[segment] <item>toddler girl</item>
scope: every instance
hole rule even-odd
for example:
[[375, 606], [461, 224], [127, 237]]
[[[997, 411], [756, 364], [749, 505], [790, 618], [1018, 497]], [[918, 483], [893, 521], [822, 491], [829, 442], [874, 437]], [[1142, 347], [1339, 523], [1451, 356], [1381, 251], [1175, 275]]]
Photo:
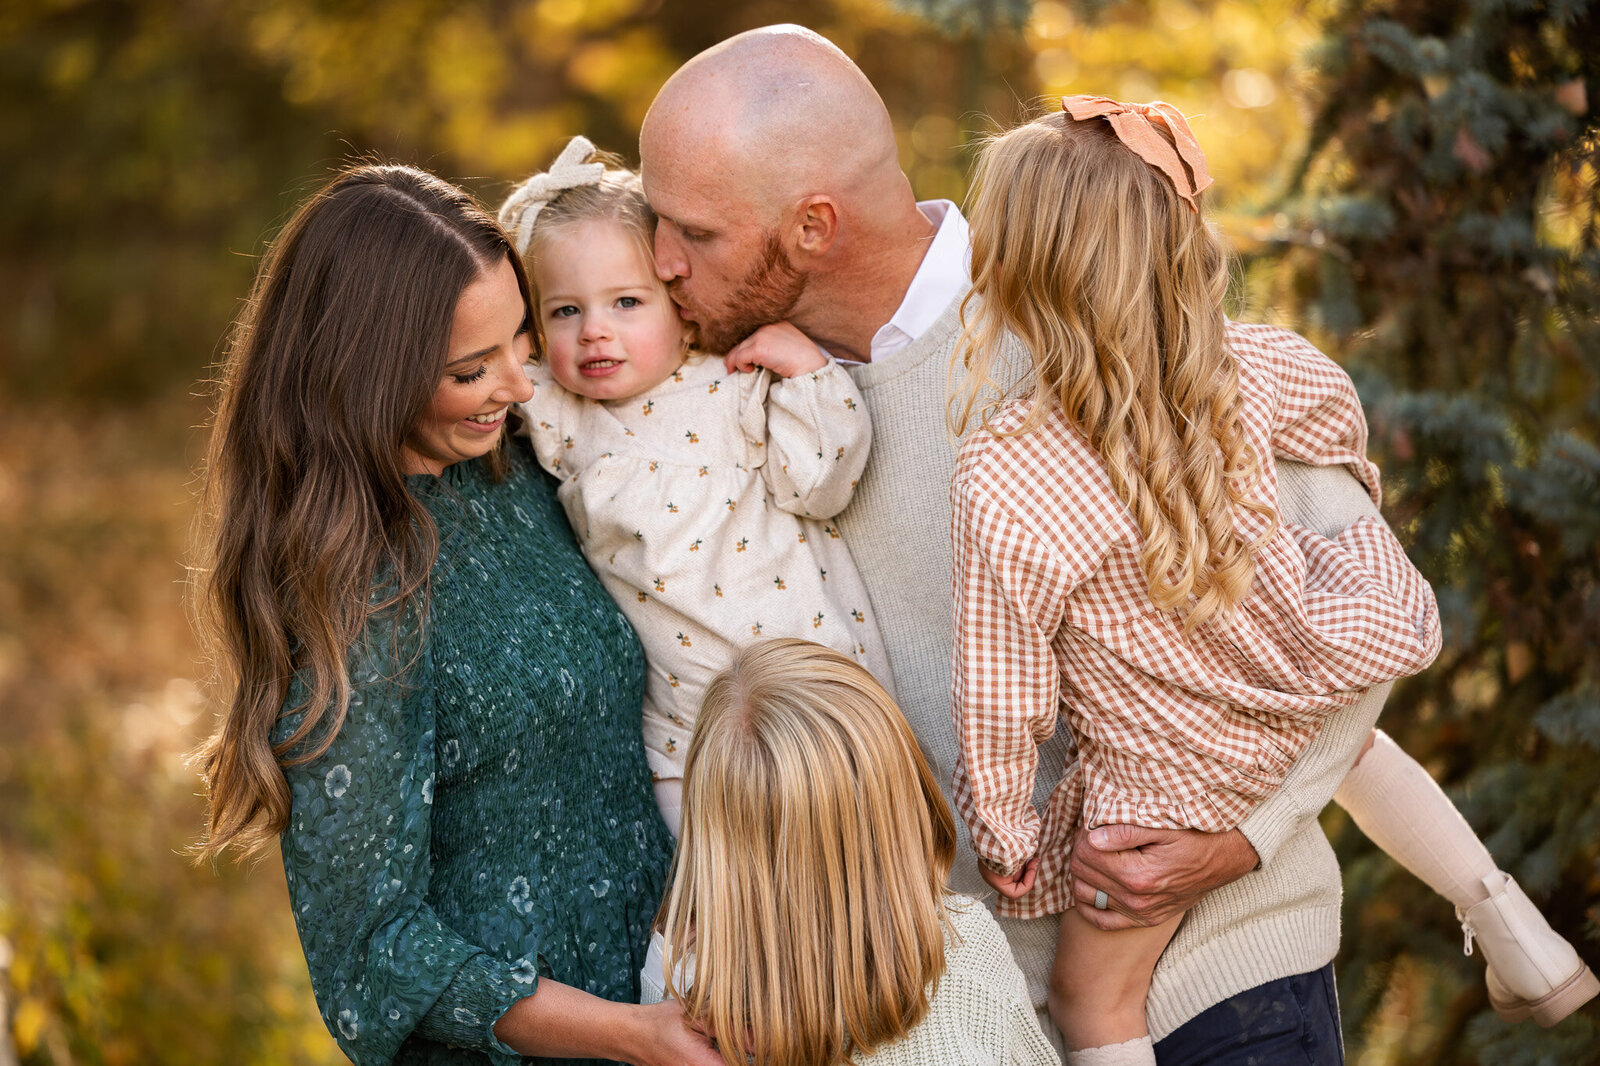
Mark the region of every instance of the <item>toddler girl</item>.
[[[1011, 130], [983, 150], [972, 207], [973, 285], [964, 350], [968, 374], [954, 412], [964, 427], [980, 406], [982, 427], [963, 447], [952, 486], [956, 612], [954, 710], [962, 747], [954, 793], [1004, 914], [1063, 913], [1049, 1005], [1078, 1063], [1154, 1063], [1142, 1005], [1155, 962], [1178, 924], [1106, 934], [1079, 915], [1067, 871], [1073, 832], [1110, 823], [1225, 831], [1276, 787], [1325, 716], [1353, 703], [1365, 689], [1422, 670], [1439, 651], [1439, 621], [1432, 593], [1381, 520], [1364, 518], [1331, 540], [1279, 520], [1274, 459], [1348, 466], [1380, 502], [1378, 472], [1365, 457], [1367, 429], [1353, 385], [1340, 368], [1293, 332], [1225, 320], [1226, 252], [1199, 214], [1197, 196], [1211, 181], [1189, 127], [1172, 107], [1069, 96], [1062, 111]], [[1336, 797], [1375, 841], [1453, 901], [1488, 956], [1490, 999], [1503, 1015], [1551, 1024], [1596, 993], [1596, 979], [1495, 863], [1425, 771], [1377, 733]], [[1078, 752], [1041, 818], [1029, 803], [1038, 743], [1060, 715], [1072, 732]], [[1032, 366], [1017, 392], [992, 400], [994, 360], [1008, 334], [1026, 346]]]
[[507, 200], [499, 215], [527, 264], [545, 356], [529, 368], [535, 395], [523, 408], [537, 458], [561, 483], [557, 492], [588, 561], [636, 629], [648, 656], [643, 725], [645, 744], [663, 815], [676, 834], [684, 755], [704, 687], [731, 660], [736, 643], [765, 635], [804, 635], [845, 652], [887, 681], [887, 659], [858, 574], [830, 519], [847, 505], [867, 456], [871, 433], [867, 412], [847, 373], [786, 323], [765, 327], [723, 358], [690, 351], [685, 325], [654, 270], [651, 249], [654, 220], [638, 178], [578, 136], [547, 172], [533, 176]]
[[683, 825], [671, 884], [642, 978], [646, 1003], [670, 995], [682, 1000], [686, 1015], [715, 1036], [727, 1066], [835, 1066], [848, 1060], [859, 1066], [1060, 1066], [1037, 1023], [1021, 973], [996, 922], [982, 905], [945, 888], [956, 845], [954, 819], [905, 719], [883, 687], [847, 656], [804, 640], [766, 641], [743, 651], [708, 689], [688, 753]]

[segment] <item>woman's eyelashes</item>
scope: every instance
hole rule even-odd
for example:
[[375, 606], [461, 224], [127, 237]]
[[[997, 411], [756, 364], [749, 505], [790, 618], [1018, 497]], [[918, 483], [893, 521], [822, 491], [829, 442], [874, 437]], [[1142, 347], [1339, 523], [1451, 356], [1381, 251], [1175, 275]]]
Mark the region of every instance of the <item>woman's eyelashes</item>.
[[465, 385], [473, 383], [479, 380], [487, 373], [488, 363], [482, 363], [474, 370], [469, 373], [452, 375], [453, 379], [459, 384]]

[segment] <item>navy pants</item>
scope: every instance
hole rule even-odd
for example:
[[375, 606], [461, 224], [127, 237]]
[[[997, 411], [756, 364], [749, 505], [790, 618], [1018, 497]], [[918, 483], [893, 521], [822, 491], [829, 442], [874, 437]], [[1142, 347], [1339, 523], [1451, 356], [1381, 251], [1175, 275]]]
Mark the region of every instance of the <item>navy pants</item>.
[[1158, 1066], [1343, 1066], [1344, 1057], [1332, 963], [1317, 971], [1272, 981], [1238, 994], [1202, 1012], [1154, 1045]]

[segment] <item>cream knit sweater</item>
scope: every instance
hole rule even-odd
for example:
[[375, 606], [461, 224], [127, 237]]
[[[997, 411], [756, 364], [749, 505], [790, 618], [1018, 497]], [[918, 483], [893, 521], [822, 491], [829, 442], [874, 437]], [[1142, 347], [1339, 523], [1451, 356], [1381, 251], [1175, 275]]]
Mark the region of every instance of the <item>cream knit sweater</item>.
[[[899, 701], [948, 794], [958, 749], [950, 717], [951, 602], [949, 489], [957, 445], [945, 422], [948, 372], [959, 332], [959, 297], [926, 333], [887, 360], [850, 368], [873, 420], [873, 450], [851, 504], [838, 518], [883, 631]], [[1280, 792], [1254, 810], [1239, 827], [1261, 857], [1261, 868], [1212, 893], [1190, 912], [1156, 969], [1147, 1004], [1147, 1020], [1156, 1041], [1213, 1004], [1268, 981], [1316, 970], [1331, 961], [1338, 948], [1341, 888], [1339, 867], [1315, 817], [1330, 800], [1378, 715], [1389, 686], [1379, 686], [1355, 705], [1333, 716], [1291, 771]], [[1360, 484], [1343, 469], [1279, 463], [1280, 506], [1285, 519], [1332, 536], [1359, 516], [1377, 512]], [[1044, 1011], [1047, 976], [1056, 944], [1056, 920], [1000, 920], [1047, 1032], [1054, 1032]], [[1034, 802], [1043, 807], [1067, 759], [1067, 730], [1059, 730], [1041, 749]], [[952, 877], [952, 890], [980, 897], [990, 894], [979, 876], [964, 824], [957, 819], [960, 847]]]

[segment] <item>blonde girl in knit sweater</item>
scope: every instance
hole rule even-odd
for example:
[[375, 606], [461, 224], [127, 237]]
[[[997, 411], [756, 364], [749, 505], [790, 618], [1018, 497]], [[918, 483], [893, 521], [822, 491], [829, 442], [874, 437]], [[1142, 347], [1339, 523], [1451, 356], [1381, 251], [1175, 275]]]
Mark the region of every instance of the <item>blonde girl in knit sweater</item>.
[[[971, 206], [973, 290], [965, 309], [965, 377], [952, 412], [958, 428], [981, 422], [962, 449], [952, 487], [956, 611], [954, 710], [961, 748], [954, 793], [1003, 914], [1062, 914], [1048, 1004], [1076, 1063], [1154, 1063], [1143, 1007], [1154, 966], [1180, 918], [1149, 929], [1101, 932], [1080, 908], [1116, 906], [1106, 893], [1071, 883], [1067, 867], [1075, 831], [1114, 823], [1223, 832], [1276, 789], [1325, 716], [1353, 703], [1366, 689], [1424, 669], [1441, 644], [1433, 593], [1382, 521], [1365, 517], [1331, 540], [1279, 519], [1273, 458], [1349, 468], [1381, 502], [1377, 469], [1365, 458], [1367, 427], [1349, 376], [1302, 338], [1281, 328], [1235, 324], [1222, 314], [1227, 277], [1225, 248], [1198, 211], [1206, 163], [1183, 117], [1172, 107], [1069, 96], [1062, 109], [997, 137], [981, 154]], [[1490, 1000], [1505, 1017], [1553, 1024], [1597, 992], [1595, 977], [1503, 872], [1422, 768], [1377, 732], [1335, 797], [1372, 839], [1451, 901], [1488, 960]], [[1042, 814], [1030, 805], [1037, 745], [1060, 721], [1070, 729], [1078, 752]], [[997, 398], [991, 372], [1008, 336], [1020, 339], [1032, 362], [1020, 385]]]
[[499, 213], [527, 267], [544, 355], [528, 369], [535, 395], [522, 409], [538, 461], [559, 480], [558, 495], [588, 561], [635, 628], [646, 650], [648, 666], [643, 723], [645, 745], [663, 817], [676, 834], [684, 757], [700, 700], [710, 679], [727, 665], [738, 645], [765, 636], [805, 636], [848, 654], [888, 683], [887, 658], [860, 579], [831, 519], [848, 504], [871, 442], [868, 414], [848, 374], [789, 324], [767, 325], [724, 357], [691, 350], [687, 328], [654, 270], [651, 249], [655, 221], [637, 176], [578, 136], [547, 171], [531, 177], [509, 197]]
[[683, 824], [672, 879], [642, 978], [646, 1003], [675, 996], [689, 1017], [715, 1036], [727, 1066], [1057, 1066], [1060, 1062], [1039, 1028], [1022, 975], [996, 922], [983, 906], [946, 888], [956, 845], [954, 818], [908, 724], [884, 687], [849, 657], [805, 640], [782, 639], [750, 646], [709, 686], [688, 753]]

